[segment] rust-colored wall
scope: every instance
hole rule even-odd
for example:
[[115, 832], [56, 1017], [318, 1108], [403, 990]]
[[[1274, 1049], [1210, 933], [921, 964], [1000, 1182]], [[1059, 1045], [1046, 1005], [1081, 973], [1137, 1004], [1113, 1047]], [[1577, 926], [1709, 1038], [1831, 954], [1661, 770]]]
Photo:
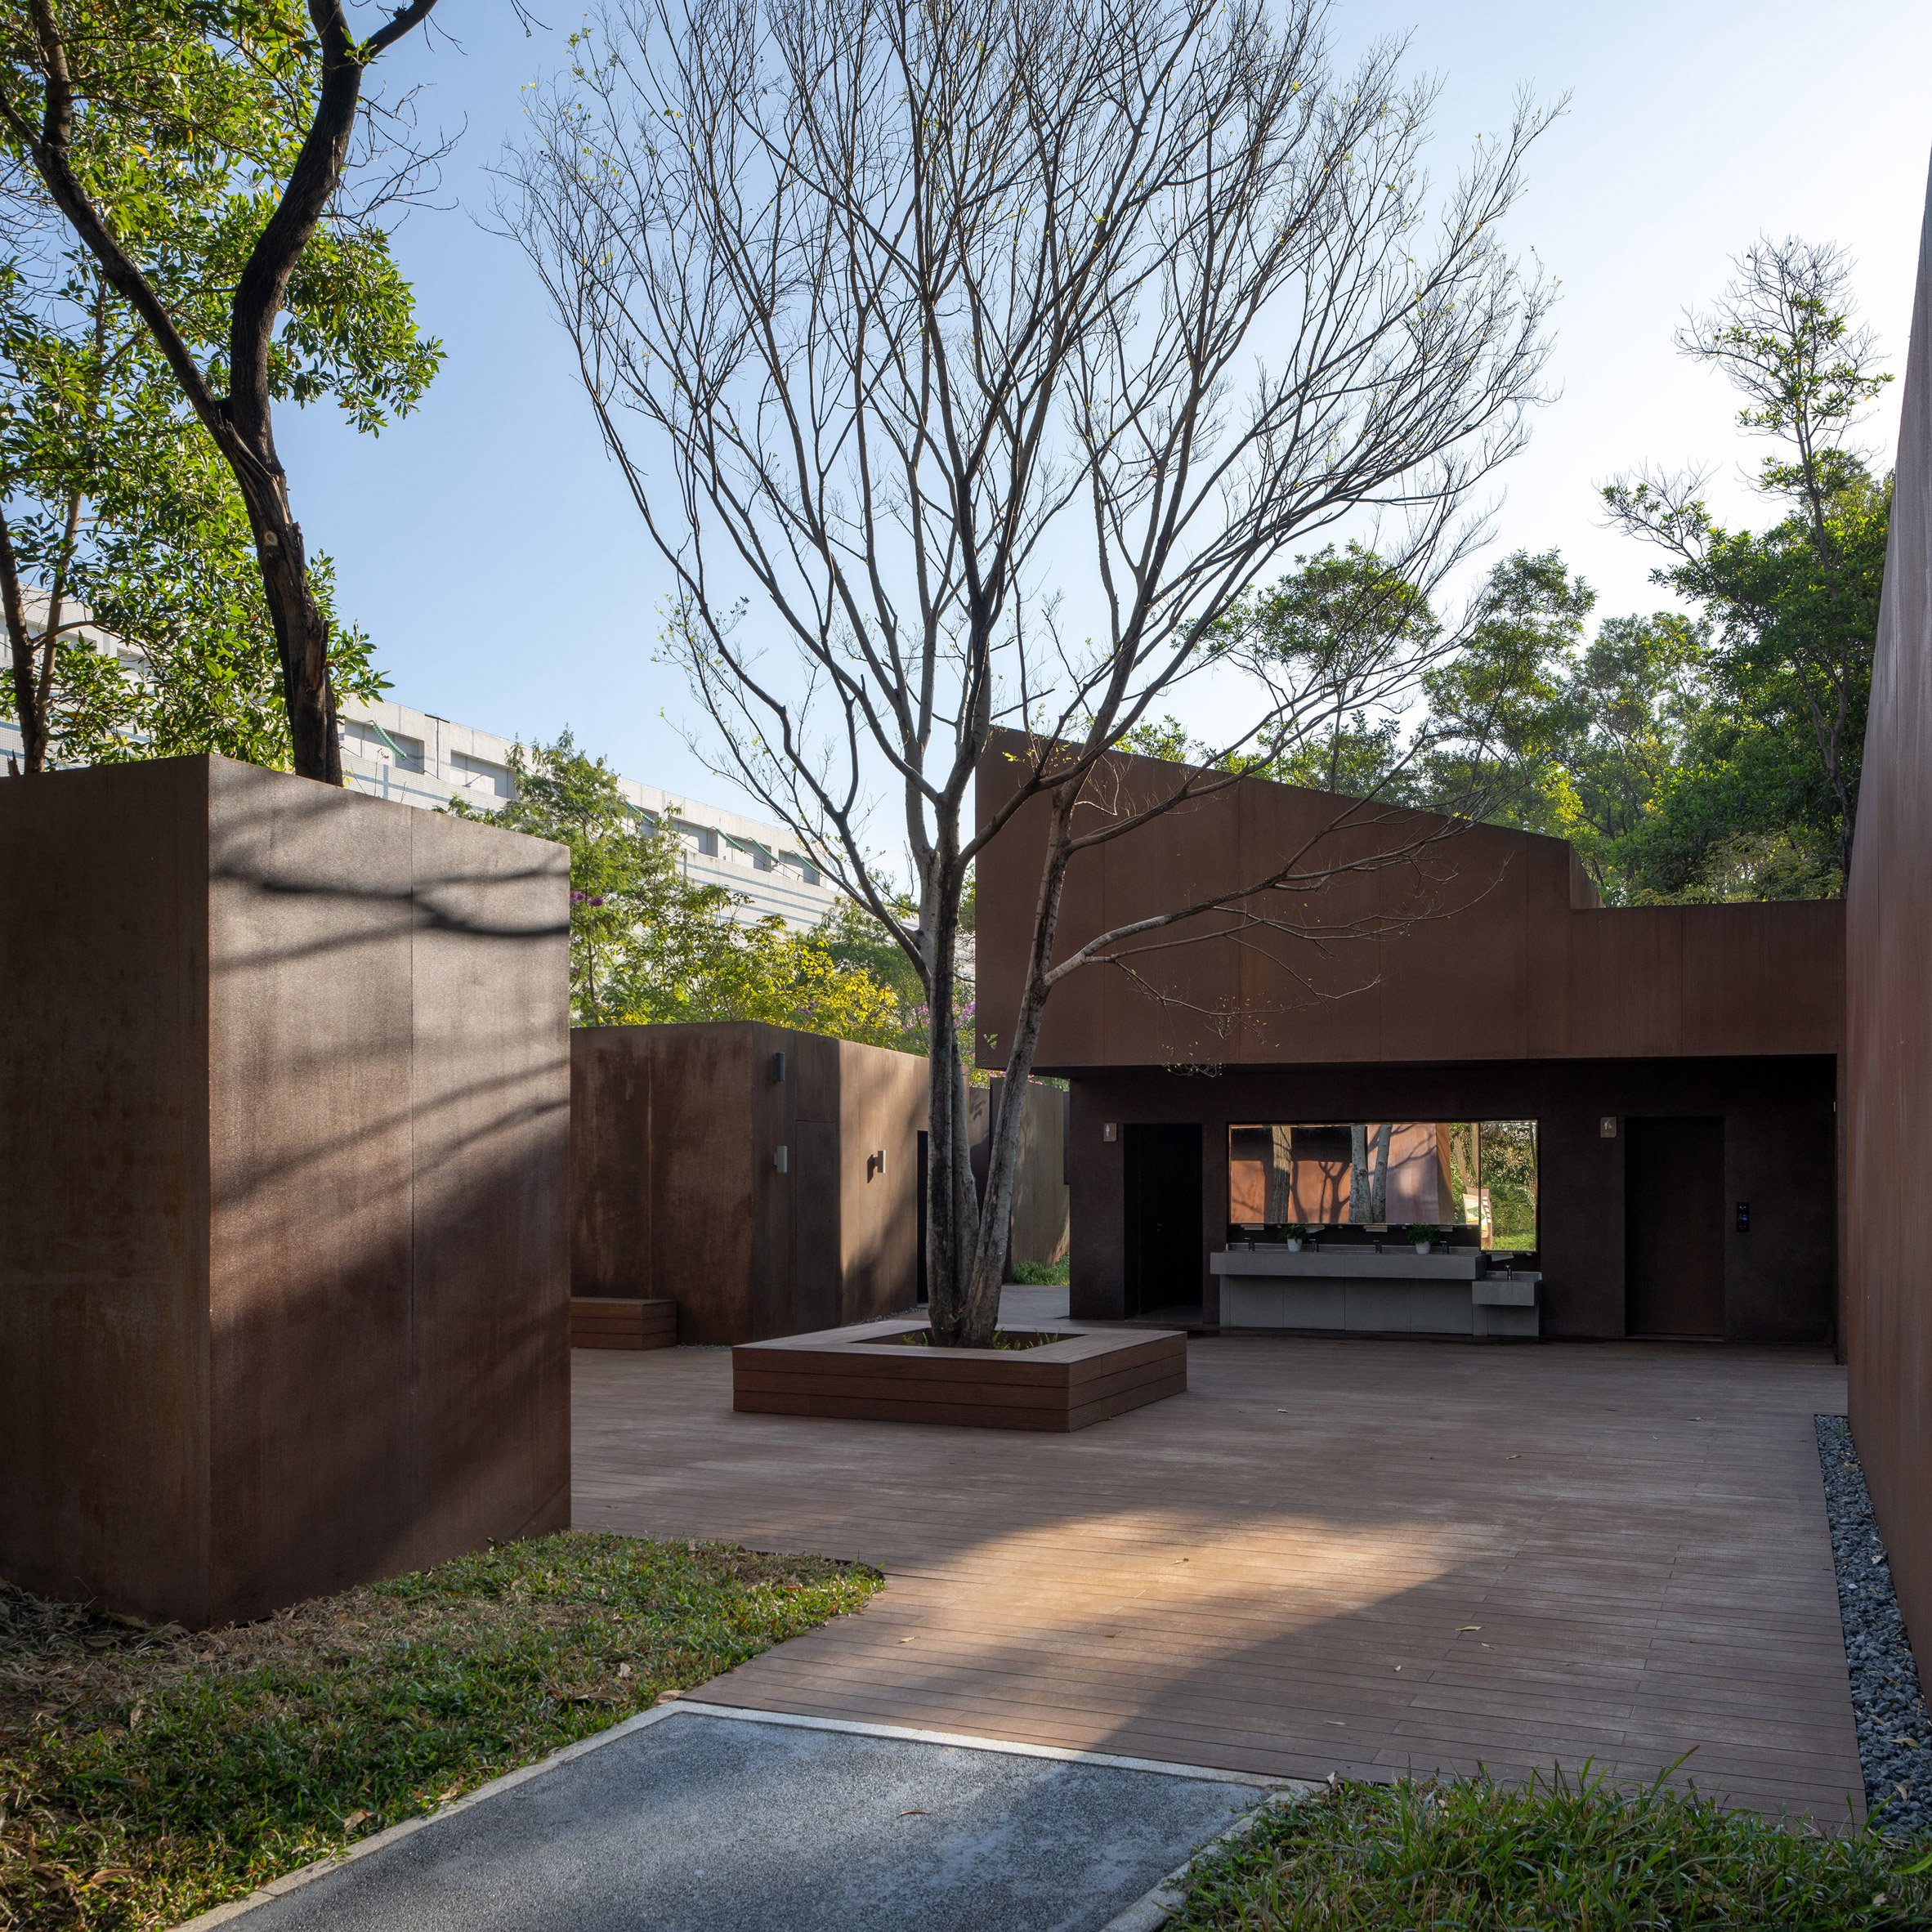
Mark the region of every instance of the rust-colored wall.
[[[1269, 928], [1137, 955], [1134, 970], [1169, 1000], [1154, 1000], [1114, 968], [1085, 968], [1057, 991], [1048, 1006], [1036, 1063], [1044, 1074], [1129, 1066], [1307, 1064], [1836, 1053], [1840, 1043], [1844, 906], [1838, 901], [1603, 910], [1564, 842], [1482, 825], [1427, 847], [1416, 861], [1371, 870], [1268, 909], [1332, 934], [1322, 946]], [[1421, 813], [1387, 814], [1380, 825], [1335, 828], [1360, 802], [1250, 779], [1080, 856], [1070, 870], [1058, 938], [1061, 957], [1098, 932], [1252, 882], [1305, 846], [1308, 869], [1353, 861], [1411, 843], [1442, 821]], [[993, 1042], [1011, 1031], [1037, 890], [1045, 807], [1034, 801], [992, 842], [978, 862], [977, 967], [982, 1064], [998, 1065]], [[1151, 759], [1125, 758], [1092, 789], [1107, 804], [1082, 808], [1081, 830], [1167, 796], [1178, 769]], [[1014, 785], [1016, 738], [997, 736], [977, 774], [982, 821]], [[1225, 931], [1229, 921], [1218, 915], [1174, 931], [1177, 937]], [[1394, 921], [1396, 929], [1374, 938], [1347, 936], [1353, 923]]]
[[1932, 200], [1928, 200], [1907, 360], [1891, 521], [1854, 850], [1848, 888], [1847, 1014], [1843, 1139], [1845, 1165], [1845, 1320], [1851, 1421], [1921, 1674], [1932, 1673], [1932, 1185], [1928, 1184], [1928, 1150], [1932, 1148]]
[[[678, 1301], [681, 1342], [713, 1345], [771, 1338], [869, 1318], [909, 1307], [915, 1297], [917, 1134], [925, 1122], [927, 1067], [920, 1058], [752, 1022], [576, 1029], [572, 1036], [572, 1272], [576, 1294], [655, 1296]], [[785, 1078], [775, 1078], [774, 1057], [785, 1053]], [[780, 1174], [773, 1156], [783, 1146], [789, 1166]]]
[[[1065, 1089], [1038, 1078], [1026, 1083], [1005, 1266], [1006, 1279], [1018, 1263], [1058, 1262], [1069, 1250], [1070, 1207], [1065, 1135], [1068, 1096]], [[995, 1074], [983, 1085], [968, 1087], [967, 1097], [971, 1167], [983, 1197], [991, 1156], [991, 1139], [1004, 1102], [1005, 1078]]]
[[0, 783], [0, 971], [20, 1001], [0, 1044], [0, 1176], [7, 1232], [0, 1266], [0, 1568], [31, 1588], [85, 1594], [197, 1625], [242, 1617], [505, 1538], [569, 1521], [565, 856], [559, 847], [218, 759], [195, 758]]
[[199, 772], [175, 762], [0, 782], [0, 982], [7, 989], [0, 1049], [0, 1572], [25, 1586], [199, 1619], [206, 1604], [210, 1560], [207, 840], [205, 792]]
[[[928, 1120], [928, 1078], [925, 1058], [841, 1041], [839, 1049], [842, 1282], [839, 1322], [848, 1324], [903, 1310], [917, 1299], [918, 1139]], [[866, 1156], [883, 1152], [883, 1166]]]
[[1206, 1256], [1228, 1240], [1228, 1127], [1264, 1121], [1537, 1118], [1540, 1123], [1540, 1262], [1545, 1335], [1607, 1338], [1624, 1335], [1624, 1137], [1602, 1138], [1602, 1116], [1719, 1115], [1725, 1119], [1725, 1201], [1751, 1204], [1751, 1231], [1725, 1233], [1727, 1338], [1738, 1341], [1827, 1344], [1833, 1336], [1834, 1266], [1833, 1059], [1810, 1056], [1780, 1060], [1642, 1060], [1307, 1067], [1227, 1072], [1215, 1078], [1131, 1069], [1074, 1080], [1069, 1153], [1072, 1181], [1072, 1313], [1076, 1319], [1116, 1319], [1125, 1311], [1125, 1135], [1107, 1141], [1107, 1124], [1192, 1121], [1202, 1126], [1202, 1225], [1198, 1277], [1176, 1284], [1175, 1300], [1202, 1298], [1208, 1321], [1218, 1319], [1218, 1284], [1208, 1273]]

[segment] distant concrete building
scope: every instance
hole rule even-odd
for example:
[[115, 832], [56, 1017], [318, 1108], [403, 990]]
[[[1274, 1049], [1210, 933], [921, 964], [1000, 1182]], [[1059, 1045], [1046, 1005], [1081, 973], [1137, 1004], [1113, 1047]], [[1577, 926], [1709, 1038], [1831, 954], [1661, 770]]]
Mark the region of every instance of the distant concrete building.
[[[459, 797], [481, 810], [493, 810], [515, 795], [510, 758], [516, 741], [384, 700], [345, 704], [340, 738], [345, 781], [356, 789], [434, 810]], [[668, 821], [683, 843], [686, 874], [698, 883], [718, 884], [743, 897], [755, 917], [774, 913], [797, 928], [815, 926], [831, 911], [839, 895], [792, 834], [780, 827], [718, 808], [625, 777], [619, 782], [645, 824], [655, 826]]]
[[[441, 809], [458, 796], [481, 810], [490, 811], [515, 795], [510, 756], [515, 741], [388, 701], [350, 700], [342, 713], [341, 740], [345, 783], [356, 789], [426, 809]], [[798, 929], [813, 928], [831, 911], [839, 896], [792, 834], [777, 826], [704, 804], [627, 778], [619, 778], [623, 791], [649, 826], [669, 821], [682, 842], [686, 874], [695, 882], [720, 885], [744, 898], [750, 918], [775, 914]], [[136, 678], [144, 671], [143, 655], [89, 624], [79, 634]], [[0, 771], [23, 754], [23, 735], [11, 717], [0, 717]], [[11, 652], [0, 630], [0, 678], [11, 678]], [[0, 703], [11, 709], [10, 684]]]

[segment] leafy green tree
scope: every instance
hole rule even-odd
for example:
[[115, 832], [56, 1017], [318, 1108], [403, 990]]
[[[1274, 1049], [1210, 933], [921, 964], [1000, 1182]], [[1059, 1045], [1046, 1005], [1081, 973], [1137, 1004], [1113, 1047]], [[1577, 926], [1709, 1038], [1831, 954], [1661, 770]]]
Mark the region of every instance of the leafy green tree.
[[[353, 29], [341, 0], [0, 0], [0, 134], [11, 164], [0, 187], [11, 234], [33, 259], [57, 263], [76, 243], [141, 329], [174, 392], [227, 471], [242, 508], [276, 646], [293, 767], [304, 776], [341, 782], [330, 651], [340, 639], [293, 510], [273, 432], [273, 404], [333, 398], [365, 432], [414, 405], [436, 368], [439, 350], [417, 333], [409, 289], [393, 262], [382, 211], [413, 181], [419, 156], [367, 111], [362, 87], [368, 67], [428, 16], [436, 0], [409, 0], [366, 35]], [[358, 128], [370, 168], [355, 177], [377, 186], [360, 200], [347, 190]]]
[[[264, 765], [287, 767], [291, 749], [278, 660], [245, 512], [227, 471], [199, 423], [181, 411], [173, 382], [142, 326], [83, 252], [69, 248], [38, 281], [18, 262], [0, 269], [0, 603], [12, 672], [0, 700], [21, 727], [25, 769], [212, 749]], [[366, 637], [335, 624], [329, 561], [319, 557], [315, 571], [342, 688], [366, 696], [380, 692]], [[88, 625], [108, 630], [135, 661], [133, 673], [88, 640]]]
[[1483, 587], [1461, 649], [1423, 675], [1422, 693], [1428, 707], [1415, 792], [1423, 802], [1532, 830], [1555, 832], [1560, 815], [1550, 765], [1564, 666], [1581, 639], [1595, 595], [1551, 552], [1515, 552], [1496, 566]]
[[1360, 543], [1297, 558], [1297, 567], [1272, 587], [1244, 601], [1224, 623], [1223, 654], [1257, 682], [1268, 694], [1269, 727], [1264, 740], [1235, 763], [1271, 779], [1353, 796], [1384, 789], [1403, 765], [1405, 749], [1398, 713], [1445, 646], [1444, 633], [1425, 593], [1402, 568]]
[[1655, 576], [1697, 606], [1711, 627], [1711, 713], [1696, 749], [1702, 780], [1684, 779], [1677, 811], [1680, 874], [1688, 888], [1706, 864], [1734, 871], [1740, 852], [1770, 854], [1773, 871], [1818, 884], [1842, 881], [1855, 834], [1858, 780], [1892, 492], [1848, 443], [1855, 425], [1890, 377], [1877, 369], [1872, 333], [1854, 323], [1849, 296], [1849, 263], [1839, 249], [1792, 240], [1759, 243], [1737, 262], [1737, 276], [1714, 312], [1695, 319], [1678, 338], [1684, 352], [1719, 368], [1745, 397], [1738, 426], [1776, 445], [1759, 470], [1755, 487], [1784, 513], [1763, 532], [1722, 528], [1701, 499], [1704, 476], [1642, 474], [1608, 485], [1603, 497], [1617, 525], [1661, 545], [1677, 558]]
[[491, 814], [453, 798], [449, 810], [567, 845], [570, 852], [570, 977], [573, 1021], [584, 1026], [732, 1019], [759, 1020], [876, 1044], [921, 1050], [910, 1037], [899, 991], [852, 955], [856, 937], [849, 924], [800, 933], [775, 916], [747, 919], [745, 896], [686, 877], [682, 840], [667, 820], [653, 825], [631, 803], [607, 762], [582, 752], [567, 731], [552, 744], [512, 753], [517, 795]]

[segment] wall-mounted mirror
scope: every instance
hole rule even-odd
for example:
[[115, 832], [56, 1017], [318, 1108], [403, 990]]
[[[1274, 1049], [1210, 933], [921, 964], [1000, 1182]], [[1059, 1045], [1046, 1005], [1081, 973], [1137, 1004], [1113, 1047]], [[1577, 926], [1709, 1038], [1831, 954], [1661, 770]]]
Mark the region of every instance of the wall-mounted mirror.
[[1378, 1229], [1407, 1223], [1474, 1230], [1483, 1248], [1530, 1251], [1537, 1248], [1537, 1125], [1532, 1120], [1467, 1122], [1308, 1122], [1238, 1125], [1229, 1129], [1228, 1169], [1230, 1226], [1246, 1235], [1298, 1223], [1304, 1227]]

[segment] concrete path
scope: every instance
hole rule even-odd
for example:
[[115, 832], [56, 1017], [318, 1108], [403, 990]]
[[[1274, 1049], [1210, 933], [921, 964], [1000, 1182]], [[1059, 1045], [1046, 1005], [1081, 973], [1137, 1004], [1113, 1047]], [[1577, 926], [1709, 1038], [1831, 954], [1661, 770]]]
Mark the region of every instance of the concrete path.
[[664, 1706], [610, 1737], [426, 1824], [389, 1835], [342, 1865], [262, 1903], [196, 1922], [236, 1925], [247, 1932], [1097, 1932], [1132, 1907], [1201, 1845], [1239, 1822], [1267, 1796], [1258, 1783], [855, 1731]]

